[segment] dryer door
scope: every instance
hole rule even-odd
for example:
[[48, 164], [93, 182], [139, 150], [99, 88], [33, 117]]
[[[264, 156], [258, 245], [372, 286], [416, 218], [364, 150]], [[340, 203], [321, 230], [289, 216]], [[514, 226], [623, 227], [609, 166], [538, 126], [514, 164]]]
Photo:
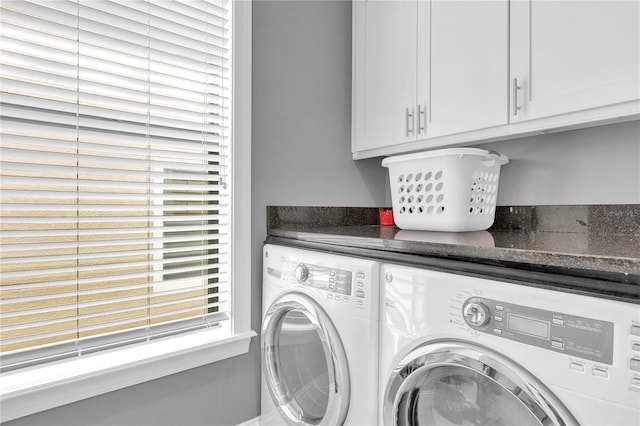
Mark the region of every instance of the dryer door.
[[349, 372], [345, 350], [335, 326], [323, 308], [304, 293], [290, 292], [276, 299], [265, 313], [262, 330], [262, 370], [273, 401], [282, 415], [290, 425], [343, 425], [349, 407], [350, 393]]
[[409, 353], [395, 368], [385, 390], [383, 413], [385, 425], [524, 425], [577, 425], [578, 423], [559, 400], [538, 380], [516, 363], [489, 349], [472, 343], [458, 340], [439, 340], [425, 343]]

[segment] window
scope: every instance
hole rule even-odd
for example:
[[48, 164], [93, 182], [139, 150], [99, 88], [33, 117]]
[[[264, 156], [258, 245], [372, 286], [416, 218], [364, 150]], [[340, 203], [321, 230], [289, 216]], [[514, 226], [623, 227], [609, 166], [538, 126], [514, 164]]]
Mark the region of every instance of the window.
[[248, 255], [248, 186], [249, 182], [248, 57], [250, 3], [221, 0], [20, 1], [2, 1], [2, 150], [1, 179], [2, 281], [0, 289], [0, 364], [7, 378], [48, 368], [52, 361], [69, 363], [132, 348], [203, 333], [217, 336], [199, 341], [220, 342], [251, 336], [248, 313], [235, 308], [241, 299], [248, 300], [249, 275], [236, 267], [235, 258]]

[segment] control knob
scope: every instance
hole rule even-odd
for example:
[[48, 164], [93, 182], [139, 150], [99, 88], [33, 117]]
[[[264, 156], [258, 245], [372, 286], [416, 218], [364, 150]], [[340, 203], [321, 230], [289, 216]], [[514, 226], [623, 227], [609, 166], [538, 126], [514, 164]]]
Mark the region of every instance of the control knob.
[[295, 269], [294, 271], [294, 275], [297, 281], [302, 284], [306, 282], [309, 277], [309, 268], [304, 264], [298, 264]]
[[464, 306], [463, 311], [463, 315], [467, 323], [471, 326], [476, 327], [480, 327], [486, 324], [490, 318], [490, 313], [488, 308], [483, 304], [479, 302], [469, 302]]

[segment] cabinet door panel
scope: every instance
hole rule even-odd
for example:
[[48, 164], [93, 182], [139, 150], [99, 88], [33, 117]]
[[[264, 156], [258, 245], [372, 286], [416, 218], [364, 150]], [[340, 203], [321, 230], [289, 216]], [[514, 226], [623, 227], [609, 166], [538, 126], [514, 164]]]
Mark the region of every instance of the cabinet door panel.
[[521, 89], [517, 91], [519, 111], [512, 117], [512, 121], [534, 119], [640, 99], [640, 1], [512, 1], [512, 78], [517, 80]]
[[418, 85], [428, 84], [427, 137], [434, 137], [506, 124], [508, 120], [508, 66], [509, 6], [507, 0], [481, 1], [452, 1], [434, 0], [431, 4], [429, 42], [424, 51], [430, 52], [427, 69], [422, 72], [419, 67]]
[[354, 116], [354, 151], [375, 148], [415, 140], [415, 116], [407, 118], [406, 114], [407, 108], [413, 114], [416, 102], [416, 46], [417, 42], [416, 27], [416, 1], [389, 1], [371, 0], [366, 2], [354, 1], [354, 7], [363, 9], [354, 10], [356, 18], [354, 25]]

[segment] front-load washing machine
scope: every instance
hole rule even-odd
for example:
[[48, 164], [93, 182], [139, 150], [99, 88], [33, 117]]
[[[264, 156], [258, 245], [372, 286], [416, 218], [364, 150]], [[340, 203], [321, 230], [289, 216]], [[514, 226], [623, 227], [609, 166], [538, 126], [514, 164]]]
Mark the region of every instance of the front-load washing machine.
[[640, 311], [637, 304], [560, 291], [556, 288], [527, 285], [475, 276], [465, 276], [449, 272], [383, 264], [381, 268], [380, 385], [380, 415], [385, 425], [640, 425]]
[[269, 244], [263, 248], [262, 390], [261, 425], [324, 425], [328, 426], [351, 425], [369, 426], [377, 424], [378, 364], [379, 265], [375, 261]]

